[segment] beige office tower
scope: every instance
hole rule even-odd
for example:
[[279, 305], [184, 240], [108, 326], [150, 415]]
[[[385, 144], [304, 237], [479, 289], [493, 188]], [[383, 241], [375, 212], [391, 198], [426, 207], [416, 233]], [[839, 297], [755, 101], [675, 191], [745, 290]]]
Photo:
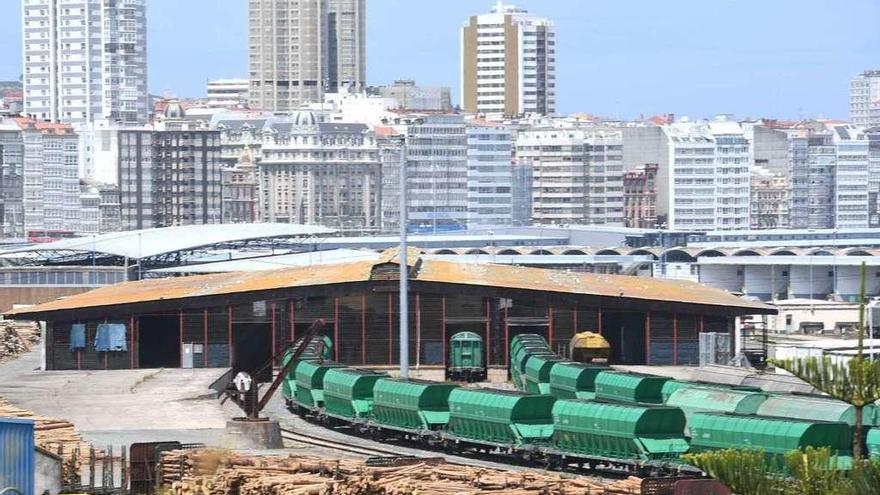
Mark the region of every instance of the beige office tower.
[[493, 115], [516, 116], [528, 114], [548, 115], [554, 113], [556, 104], [555, 69], [555, 34], [553, 25], [548, 19], [533, 15], [511, 5], [504, 5], [499, 1], [489, 14], [473, 15], [461, 30], [461, 83], [462, 107], [466, 112]]
[[356, 90], [363, 88], [365, 77], [365, 0], [249, 0], [249, 71], [251, 108], [283, 112], [296, 110], [304, 104], [322, 102], [324, 93], [350, 88]]

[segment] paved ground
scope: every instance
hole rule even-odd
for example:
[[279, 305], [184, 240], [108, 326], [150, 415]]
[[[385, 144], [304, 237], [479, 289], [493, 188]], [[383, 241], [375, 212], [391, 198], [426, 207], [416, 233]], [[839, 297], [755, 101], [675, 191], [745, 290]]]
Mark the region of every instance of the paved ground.
[[33, 351], [13, 361], [0, 364], [0, 394], [18, 406], [31, 410], [40, 415], [64, 418], [74, 423], [86, 439], [99, 444], [128, 444], [138, 441], [156, 441], [177, 439], [188, 442], [216, 443], [229, 415], [206, 387], [220, 374], [220, 369], [194, 370], [169, 369], [89, 371], [39, 371], [40, 351]]

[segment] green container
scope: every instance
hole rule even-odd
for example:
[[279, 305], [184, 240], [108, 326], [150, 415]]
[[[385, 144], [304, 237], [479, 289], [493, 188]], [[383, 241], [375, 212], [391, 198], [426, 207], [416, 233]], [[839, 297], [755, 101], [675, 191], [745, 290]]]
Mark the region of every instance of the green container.
[[613, 401], [643, 404], [662, 404], [662, 387], [670, 378], [644, 374], [608, 371], [604, 371], [599, 373], [595, 380], [596, 398]]
[[447, 430], [461, 438], [493, 443], [512, 444], [537, 444], [548, 443], [552, 436], [553, 430], [552, 408], [555, 398], [547, 395], [532, 395], [506, 390], [456, 388], [449, 395], [450, 418]]
[[450, 357], [447, 368], [447, 372], [449, 377], [457, 380], [461, 379], [476, 380], [485, 378], [486, 370], [484, 362], [484, 350], [483, 339], [477, 334], [473, 332], [458, 332], [450, 338], [449, 349], [449, 353]]
[[568, 362], [568, 361], [554, 354], [552, 355], [531, 355], [526, 362], [524, 386], [527, 393], [550, 394], [550, 376], [551, 370], [557, 363]]
[[840, 422], [821, 422], [792, 419], [737, 415], [722, 413], [701, 412], [692, 414], [688, 421], [691, 451], [696, 452], [721, 449], [761, 449], [771, 456], [780, 456], [793, 450], [805, 447], [828, 447], [844, 462], [851, 458], [852, 435], [850, 426]]
[[324, 377], [324, 404], [325, 410], [328, 414], [350, 418], [366, 418], [372, 413], [374, 386], [379, 379], [388, 377], [387, 373], [370, 370], [340, 367], [328, 370]]
[[599, 373], [610, 370], [609, 366], [587, 364], [568, 361], [556, 363], [550, 370], [550, 393], [560, 399], [595, 399], [595, 379]]
[[641, 406], [580, 400], [558, 400], [553, 406], [554, 430], [553, 443], [558, 449], [570, 452], [617, 458], [632, 458], [644, 460], [676, 459], [690, 448], [684, 436], [685, 416], [679, 408], [661, 406]]
[[669, 396], [678, 389], [695, 387], [704, 388], [712, 388], [724, 390], [732, 390], [754, 392], [763, 392], [759, 387], [736, 385], [730, 385], [699, 381], [687, 381], [671, 379], [665, 383], [661, 392], [664, 404], [668, 400]]
[[378, 423], [388, 426], [407, 429], [430, 430], [439, 429], [445, 426], [449, 421], [449, 395], [457, 386], [451, 383], [441, 383], [410, 379], [406, 380], [383, 378], [377, 381], [374, 388], [373, 418]]
[[871, 428], [868, 432], [866, 441], [865, 445], [869, 456], [874, 457], [880, 457], [880, 428]]
[[310, 408], [322, 407], [324, 404], [324, 381], [326, 374], [329, 370], [344, 367], [340, 364], [331, 362], [321, 362], [310, 360], [302, 360], [295, 366], [295, 388], [293, 391], [296, 402], [301, 405]]
[[681, 408], [688, 418], [695, 412], [712, 411], [742, 414], [756, 414], [761, 405], [767, 400], [768, 394], [721, 388], [703, 387], [696, 386], [681, 388], [671, 394], [665, 404], [669, 406]]
[[[819, 421], [842, 422], [851, 425], [855, 425], [855, 409], [852, 405], [834, 399], [815, 396], [781, 394], [771, 396], [759, 407], [756, 413], [762, 416], [767, 416]], [[870, 403], [863, 408], [863, 424], [870, 426], [878, 426], [878, 407]]]

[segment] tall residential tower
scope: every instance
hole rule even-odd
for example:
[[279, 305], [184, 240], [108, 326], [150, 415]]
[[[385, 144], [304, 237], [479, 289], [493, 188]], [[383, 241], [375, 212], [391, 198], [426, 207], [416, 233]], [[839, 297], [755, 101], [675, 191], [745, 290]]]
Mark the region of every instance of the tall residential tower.
[[25, 113], [37, 119], [77, 124], [103, 119], [115, 122], [134, 124], [146, 123], [150, 112], [147, 88], [146, 46], [146, 0], [22, 0], [22, 10]]
[[365, 49], [366, 35], [365, 0], [249, 0], [249, 71], [251, 108], [283, 112], [295, 110], [304, 104], [322, 101], [324, 92], [336, 92], [341, 89], [350, 88], [358, 90], [364, 87], [366, 59]]
[[555, 68], [555, 34], [553, 25], [548, 19], [533, 15], [511, 5], [503, 5], [500, 0], [489, 14], [473, 15], [461, 30], [461, 84], [462, 106], [465, 112], [511, 116], [530, 114], [554, 114], [556, 105]]

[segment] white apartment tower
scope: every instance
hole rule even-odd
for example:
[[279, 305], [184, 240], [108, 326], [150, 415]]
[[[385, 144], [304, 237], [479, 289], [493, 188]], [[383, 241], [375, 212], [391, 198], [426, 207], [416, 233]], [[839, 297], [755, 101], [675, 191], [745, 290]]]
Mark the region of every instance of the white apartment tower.
[[37, 119], [76, 124], [101, 120], [130, 124], [146, 123], [150, 112], [147, 88], [146, 43], [146, 0], [22, 0], [23, 49], [25, 113]]
[[854, 124], [868, 127], [873, 126], [880, 126], [880, 70], [868, 70], [852, 79], [850, 85], [850, 119]]
[[461, 29], [461, 82], [462, 108], [469, 113], [493, 114], [511, 116], [530, 114], [554, 114], [556, 105], [555, 70], [555, 34], [553, 25], [548, 19], [530, 14], [511, 5], [504, 5], [500, 0], [490, 13], [472, 16]]
[[468, 164], [467, 181], [468, 190], [467, 223], [469, 227], [508, 225], [512, 223], [512, 149], [511, 132], [503, 126], [472, 123], [467, 128], [467, 160]]
[[349, 88], [360, 91], [364, 86], [366, 62], [366, 0], [249, 0], [249, 95], [251, 108], [283, 112], [293, 111], [305, 104], [322, 102], [324, 92], [334, 92]]

